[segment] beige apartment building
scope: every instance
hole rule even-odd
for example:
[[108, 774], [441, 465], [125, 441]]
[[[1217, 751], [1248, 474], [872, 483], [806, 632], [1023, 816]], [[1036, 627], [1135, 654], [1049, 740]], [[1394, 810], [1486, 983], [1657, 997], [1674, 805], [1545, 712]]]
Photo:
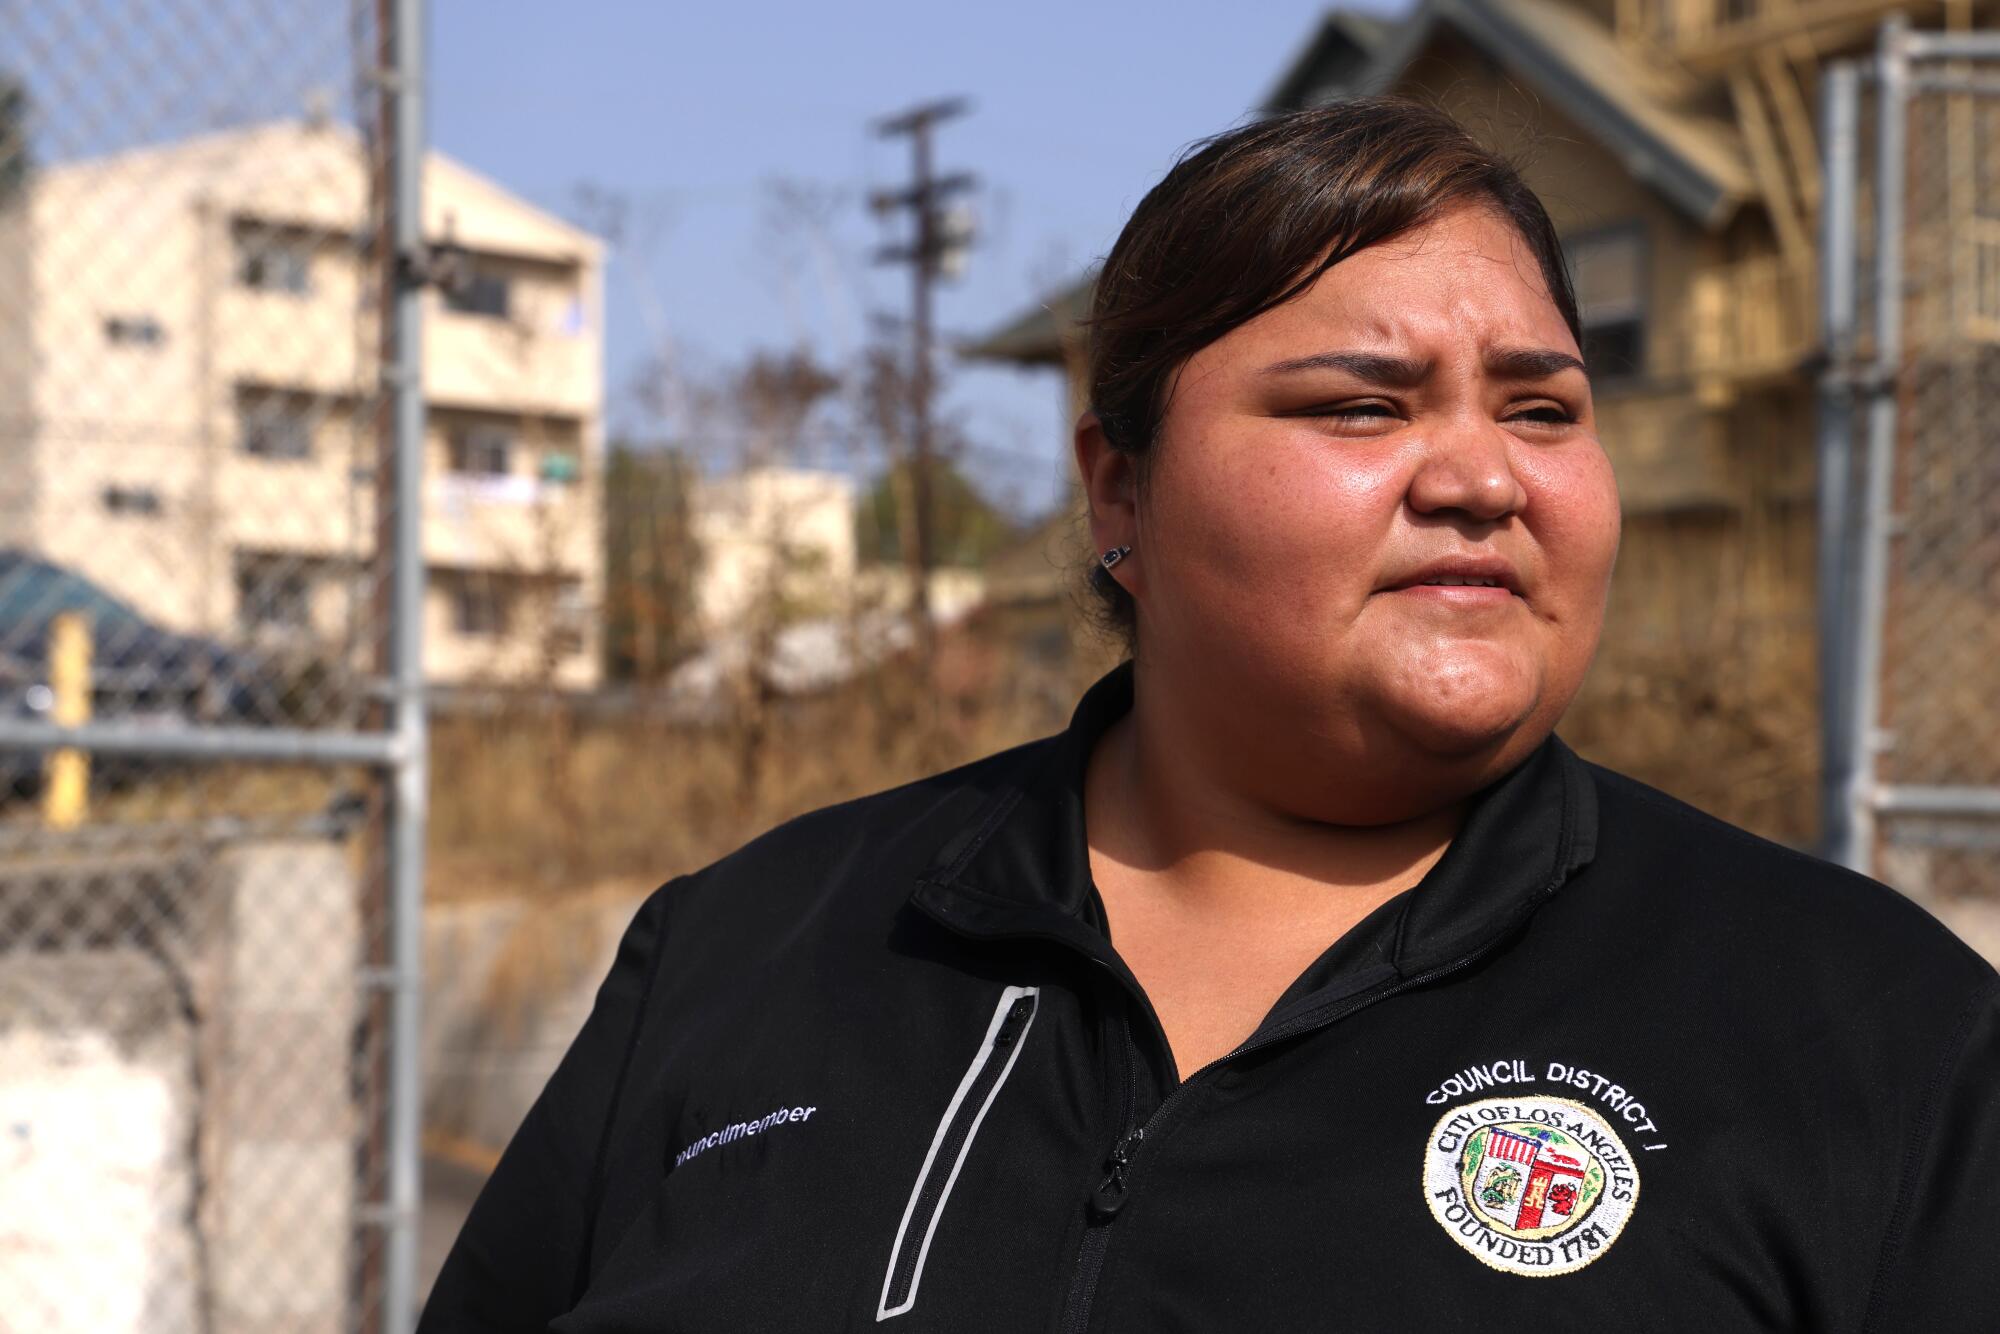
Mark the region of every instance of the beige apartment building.
[[700, 564], [694, 584], [696, 615], [705, 636], [728, 635], [758, 617], [783, 621], [830, 614], [843, 608], [854, 586], [859, 562], [855, 533], [855, 480], [846, 474], [824, 470], [766, 465], [699, 481], [692, 490], [689, 518]]
[[[368, 166], [354, 131], [332, 122], [273, 123], [36, 170], [0, 219], [0, 541], [80, 573], [168, 628], [280, 649], [290, 646], [368, 666], [375, 641], [365, 557], [374, 547], [376, 315], [364, 246]], [[436, 683], [545, 681], [576, 690], [598, 684], [602, 492], [602, 243], [441, 155], [428, 156], [423, 180], [426, 240], [459, 248], [463, 281], [424, 290], [423, 384], [428, 410], [423, 507], [426, 660]]]

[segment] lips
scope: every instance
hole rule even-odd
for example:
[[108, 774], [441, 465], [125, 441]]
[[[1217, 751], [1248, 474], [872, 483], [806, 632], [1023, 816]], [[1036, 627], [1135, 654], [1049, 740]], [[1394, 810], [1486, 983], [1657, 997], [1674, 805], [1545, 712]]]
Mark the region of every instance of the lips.
[[1521, 596], [1520, 580], [1511, 563], [1501, 558], [1486, 556], [1456, 556], [1428, 563], [1385, 584], [1385, 591], [1400, 591], [1419, 588], [1480, 589], [1503, 591], [1516, 596]]

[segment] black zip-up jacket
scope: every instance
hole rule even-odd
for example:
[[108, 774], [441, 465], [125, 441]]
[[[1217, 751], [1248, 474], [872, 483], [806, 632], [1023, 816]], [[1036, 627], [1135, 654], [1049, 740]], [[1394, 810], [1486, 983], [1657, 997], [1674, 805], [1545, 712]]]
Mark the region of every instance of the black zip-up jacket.
[[918, 1330], [960, 1331], [1509, 1330], [2000, 1330], [2000, 1020], [1994, 971], [1922, 910], [1879, 884], [1753, 837], [1579, 758], [1553, 737], [1475, 800], [1460, 833], [1424, 881], [1366, 918], [1302, 974], [1238, 1050], [1198, 1071], [1176, 1073], [1160, 1024], [1110, 939], [1088, 869], [1081, 784], [1091, 742], [1132, 700], [1129, 664], [1093, 685], [1064, 732], [913, 784], [802, 816], [651, 895], [630, 927], [588, 1020], [481, 1193], [425, 1310], [421, 1330], [665, 1331]]

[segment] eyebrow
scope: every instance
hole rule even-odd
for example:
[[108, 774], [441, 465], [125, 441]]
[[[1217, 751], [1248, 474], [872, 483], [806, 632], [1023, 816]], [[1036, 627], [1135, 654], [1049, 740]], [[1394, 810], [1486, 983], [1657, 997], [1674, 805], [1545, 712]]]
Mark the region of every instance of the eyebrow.
[[[1383, 354], [1335, 351], [1280, 361], [1264, 368], [1263, 375], [1277, 375], [1315, 370], [1340, 370], [1366, 382], [1402, 388], [1414, 387], [1429, 376], [1435, 361]], [[1485, 357], [1486, 371], [1501, 379], [1530, 380], [1547, 378], [1567, 370], [1586, 371], [1584, 363], [1576, 357], [1552, 348], [1498, 348]]]

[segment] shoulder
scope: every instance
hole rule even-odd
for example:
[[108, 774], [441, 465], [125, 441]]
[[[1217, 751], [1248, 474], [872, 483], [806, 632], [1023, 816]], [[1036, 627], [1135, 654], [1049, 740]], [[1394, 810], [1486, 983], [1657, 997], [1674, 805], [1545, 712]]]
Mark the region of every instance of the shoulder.
[[915, 881], [954, 837], [967, 833], [1011, 791], [1036, 781], [1052, 760], [1058, 737], [1048, 736], [999, 751], [944, 771], [797, 815], [775, 826], [713, 862], [664, 884], [655, 896], [670, 899], [672, 916], [699, 915], [713, 925], [726, 918], [767, 920], [773, 912], [799, 917], [836, 903], [853, 908], [856, 894], [870, 895], [888, 906], [900, 905], [914, 887]]
[[1892, 983], [1901, 991], [1937, 991], [1939, 1001], [1985, 991], [1996, 978], [1993, 967], [1914, 900], [1879, 881], [1741, 829], [1625, 775], [1588, 763], [1598, 800], [1598, 861], [1604, 874], [1592, 879], [1618, 897], [1629, 897], [1649, 925], [1736, 946], [1733, 952], [1802, 983]]

